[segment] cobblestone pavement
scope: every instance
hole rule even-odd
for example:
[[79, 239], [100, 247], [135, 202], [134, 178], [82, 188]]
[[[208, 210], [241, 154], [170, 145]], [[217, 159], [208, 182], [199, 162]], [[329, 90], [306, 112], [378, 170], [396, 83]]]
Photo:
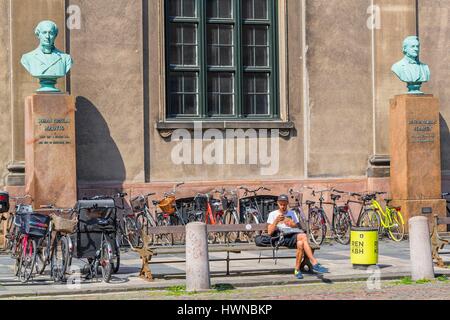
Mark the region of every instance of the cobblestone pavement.
[[405, 280], [399, 280], [397, 281], [382, 281], [380, 284], [380, 289], [369, 290], [365, 282], [357, 282], [337, 283], [332, 285], [320, 284], [277, 286], [252, 288], [238, 289], [223, 287], [224, 291], [214, 290], [212, 292], [197, 294], [186, 294], [181, 287], [175, 287], [172, 289], [164, 291], [146, 291], [111, 294], [63, 296], [55, 297], [28, 297], [25, 299], [86, 300], [255, 300], [367, 300], [450, 300], [450, 280], [441, 281], [437, 280], [428, 283], [416, 284], [418, 283], [405, 284]]
[[[0, 254], [0, 298], [41, 296], [54, 297], [68, 294], [111, 294], [115, 292], [130, 292], [156, 290], [163, 290], [170, 287], [181, 286], [185, 285], [185, 263], [172, 263], [172, 261], [183, 259], [183, 255], [156, 256], [153, 261], [162, 263], [150, 265], [156, 280], [152, 282], [146, 282], [138, 277], [141, 262], [135, 252], [123, 252], [121, 267], [119, 273], [115, 275], [109, 284], [98, 281], [85, 281], [76, 274], [71, 277], [82, 281], [76, 286], [53, 284], [47, 271], [43, 276], [36, 276], [31, 282], [22, 285], [13, 274], [13, 262], [8, 255]], [[307, 274], [297, 287], [301, 290], [311, 283], [328, 284], [321, 287], [325, 295], [328, 291], [337, 292], [346, 288], [338, 282], [359, 281], [364, 281], [372, 275], [378, 273], [382, 280], [391, 280], [410, 275], [409, 248], [408, 240], [398, 244], [384, 240], [380, 244], [379, 268], [374, 270], [353, 270], [350, 260], [349, 246], [324, 244], [316, 254], [320, 262], [331, 270], [323, 277]], [[225, 283], [238, 288], [249, 287], [297, 285], [298, 281], [293, 275], [294, 258], [278, 260], [275, 266], [273, 259], [263, 260], [259, 264], [256, 260], [236, 261], [231, 262], [231, 276], [225, 276], [226, 264], [223, 262], [212, 262], [210, 266], [212, 274], [211, 280], [213, 285]], [[245, 257], [258, 259], [260, 253], [256, 251], [233, 256], [237, 258]], [[450, 278], [450, 269], [443, 269], [435, 268], [436, 274], [447, 274]], [[356, 298], [367, 295], [357, 292], [347, 292], [343, 297], [347, 294]], [[225, 258], [225, 253], [212, 253], [211, 258]], [[296, 252], [287, 251], [280, 252], [280, 256], [286, 255], [290, 257]], [[74, 259], [74, 265], [82, 268], [83, 261]], [[292, 294], [284, 294], [277, 289], [277, 294], [282, 297], [287, 297]], [[450, 255], [442, 255], [446, 262], [450, 264]], [[233, 297], [241, 295], [240, 291], [234, 291], [230, 293]], [[251, 298], [252, 291], [242, 291], [245, 298], [245, 292], [250, 292], [247, 297]], [[305, 292], [298, 292], [298, 299], [303, 296]], [[264, 252], [264, 256], [271, 256], [272, 252]], [[311, 298], [321, 299], [319, 293]], [[130, 294], [123, 298], [132, 298], [134, 294]], [[419, 287], [419, 292], [426, 287]], [[153, 297], [158, 300], [158, 294]], [[310, 290], [315, 287], [306, 287]], [[439, 283], [436, 288], [441, 288]]]

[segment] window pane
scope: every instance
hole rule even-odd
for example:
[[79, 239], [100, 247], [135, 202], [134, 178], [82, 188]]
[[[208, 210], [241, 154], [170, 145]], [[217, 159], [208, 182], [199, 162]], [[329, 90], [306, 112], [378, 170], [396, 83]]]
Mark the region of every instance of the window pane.
[[207, 17], [210, 18], [232, 18], [233, 16], [233, 7], [232, 0], [207, 0]]
[[207, 28], [208, 55], [208, 65], [213, 66], [234, 66], [233, 55], [233, 26], [223, 25], [209, 24]]
[[269, 30], [267, 26], [247, 26], [249, 25], [243, 27], [243, 48], [244, 66], [259, 67], [269, 67], [269, 51], [268, 40]]
[[268, 36], [269, 28], [266, 26], [256, 26], [251, 28], [254, 30], [254, 45], [260, 45], [267, 46], [268, 44]]
[[168, 115], [170, 116], [174, 116], [180, 114], [182, 114], [182, 95], [176, 94], [171, 94], [169, 100], [169, 106]]
[[174, 17], [196, 17], [196, 0], [168, 0], [169, 2], [168, 6], [169, 16]]
[[169, 0], [168, 8], [169, 14], [169, 16], [173, 17], [182, 16], [182, 0]]
[[269, 87], [270, 75], [266, 73], [250, 73], [244, 75], [244, 104], [243, 109], [245, 115], [270, 115], [270, 102], [269, 97], [270, 91]]
[[196, 8], [195, 4], [196, 0], [182, 0], [183, 2], [183, 16], [186, 17], [196, 17]]
[[269, 66], [268, 55], [269, 49], [266, 47], [256, 47], [255, 49], [255, 53], [254, 66], [261, 67], [267, 67]]
[[253, 0], [242, 0], [242, 14], [244, 19], [253, 19]]
[[198, 75], [195, 73], [178, 73], [174, 72], [169, 74], [169, 116], [184, 115], [198, 115]]
[[170, 47], [169, 60], [170, 64], [174, 65], [189, 66], [196, 66], [198, 54], [197, 53], [197, 25], [193, 24], [170, 24], [170, 40], [169, 49]]
[[243, 19], [255, 19], [262, 20], [260, 19], [267, 20], [268, 18], [268, 2], [269, 0], [242, 0], [242, 5]]
[[256, 109], [255, 114], [260, 115], [268, 115], [270, 114], [269, 103], [269, 96], [267, 95], [256, 95], [256, 101], [255, 106], [256, 104]]
[[234, 115], [234, 74], [230, 73], [219, 73], [210, 72], [208, 75], [208, 116], [219, 115]]
[[234, 96], [232, 95], [222, 95], [221, 98], [221, 114], [224, 115], [233, 115], [234, 113], [233, 108], [234, 110]]
[[253, 0], [254, 2], [254, 14], [253, 19], [267, 19], [268, 17], [268, 1], [270, 0]]
[[186, 115], [196, 115], [198, 114], [197, 109], [197, 104], [198, 106], [197, 99], [197, 95], [195, 94], [186, 94], [184, 97], [184, 110], [183, 114]]

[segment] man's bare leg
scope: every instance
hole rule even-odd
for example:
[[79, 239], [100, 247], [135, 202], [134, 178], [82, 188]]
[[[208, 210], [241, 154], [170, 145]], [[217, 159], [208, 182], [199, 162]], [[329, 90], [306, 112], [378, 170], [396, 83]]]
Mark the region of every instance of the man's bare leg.
[[303, 241], [297, 241], [296, 261], [296, 270], [299, 271], [300, 271], [301, 265], [303, 259], [304, 251], [304, 246]]
[[311, 248], [306, 235], [304, 234], [299, 234], [297, 240], [302, 242], [303, 246], [303, 250], [306, 255], [312, 264], [312, 265], [316, 265], [318, 262], [315, 258], [314, 256]]

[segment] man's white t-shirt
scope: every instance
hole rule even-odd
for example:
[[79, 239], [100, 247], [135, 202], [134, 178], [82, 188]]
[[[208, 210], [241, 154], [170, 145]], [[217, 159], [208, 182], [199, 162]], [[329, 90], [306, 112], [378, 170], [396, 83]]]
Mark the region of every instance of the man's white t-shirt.
[[[273, 211], [275, 212], [270, 213], [267, 222], [269, 224], [273, 224], [276, 219], [281, 213], [279, 210]], [[285, 218], [290, 218], [295, 224], [299, 224], [299, 221], [296, 215], [293, 211], [289, 211], [285, 213]], [[284, 223], [284, 222], [282, 222], [277, 225], [277, 228], [291, 228]]]

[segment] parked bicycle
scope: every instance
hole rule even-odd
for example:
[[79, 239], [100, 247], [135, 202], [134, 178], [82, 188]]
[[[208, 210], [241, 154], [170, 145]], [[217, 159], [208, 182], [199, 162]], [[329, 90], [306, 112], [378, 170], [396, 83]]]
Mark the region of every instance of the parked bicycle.
[[390, 206], [392, 199], [385, 199], [386, 206], [384, 211], [377, 199], [378, 195], [382, 195], [387, 194], [384, 192], [377, 192], [365, 195], [354, 194], [360, 196], [365, 203], [370, 203], [359, 218], [358, 226], [374, 228], [379, 230], [380, 237], [387, 233], [389, 238], [395, 242], [399, 242], [403, 240], [405, 235], [405, 223], [401, 212], [401, 208], [399, 207]]
[[33, 210], [31, 205], [24, 202], [32, 201], [31, 196], [27, 195], [22, 197], [10, 197], [10, 199], [15, 201], [14, 211], [9, 214], [6, 220], [6, 230], [4, 248], [6, 251], [11, 253], [12, 258], [15, 258], [17, 251], [17, 246], [19, 241], [20, 233], [20, 222], [19, 218], [15, 218], [17, 214], [31, 213]]
[[[317, 191], [313, 189], [308, 187], [308, 189], [311, 189], [313, 197], [319, 195], [319, 205], [315, 207], [315, 203], [309, 202], [309, 228], [311, 232], [311, 237], [314, 243], [321, 245], [323, 244], [329, 230], [330, 236], [336, 240], [339, 243], [346, 245], [350, 243], [350, 239], [351, 219], [346, 206], [341, 206], [337, 205], [337, 201], [343, 197], [340, 195], [346, 193], [335, 189], [334, 188]], [[330, 220], [325, 212], [324, 205], [328, 205], [332, 206], [332, 219]], [[325, 202], [324, 193], [330, 193], [331, 202]]]
[[42, 241], [47, 234], [50, 222], [50, 217], [45, 215], [40, 214], [33, 212], [24, 214], [18, 215], [16, 216], [20, 218], [20, 235], [18, 253], [16, 260], [16, 274], [21, 282], [24, 283], [28, 282], [36, 271], [36, 263], [38, 248], [41, 247]]
[[98, 276], [98, 270], [100, 269], [103, 281], [107, 283], [111, 280], [112, 274], [114, 270], [118, 271], [120, 262], [120, 251], [117, 244], [117, 208], [114, 199], [109, 198], [105, 199], [95, 197], [90, 200], [84, 200], [78, 201], [76, 208], [78, 220], [74, 254], [74, 257], [78, 259], [87, 259], [88, 262], [84, 270], [87, 279], [96, 279]]

